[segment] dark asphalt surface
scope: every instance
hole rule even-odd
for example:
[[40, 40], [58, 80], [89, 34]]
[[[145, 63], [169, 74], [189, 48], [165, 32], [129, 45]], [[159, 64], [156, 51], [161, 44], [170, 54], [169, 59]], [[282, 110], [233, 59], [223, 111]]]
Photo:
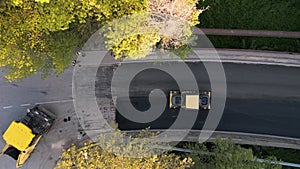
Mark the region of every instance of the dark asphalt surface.
[[[266, 134], [291, 137], [300, 138], [300, 69], [290, 67], [244, 64], [223, 63], [227, 82], [227, 98], [224, 113], [217, 129], [221, 131], [245, 132], [259, 134]], [[174, 78], [162, 71], [155, 69], [147, 69], [138, 74], [131, 83], [130, 88], [130, 95], [132, 104], [139, 110], [142, 111], [149, 109], [150, 105], [148, 100], [148, 96], [151, 90], [156, 89], [161, 89], [167, 95], [169, 90], [179, 89]], [[120, 129], [125, 130], [146, 128], [150, 126], [153, 129], [160, 129], [169, 128], [176, 118], [179, 110], [170, 110], [167, 107], [159, 118], [149, 123], [136, 123], [129, 120], [117, 113], [117, 120]], [[189, 63], [188, 65], [194, 74], [198, 84], [199, 90], [210, 90], [210, 85], [209, 78], [202, 63]], [[201, 129], [209, 112], [200, 110], [195, 124], [193, 129]], [[137, 66], [144, 66], [140, 62], [139, 65], [135, 64], [126, 64], [120, 65], [127, 69], [137, 69]], [[176, 62], [171, 63], [158, 63], [162, 66], [167, 66], [176, 67]], [[122, 79], [117, 84], [116, 88], [122, 89]], [[188, 78], [181, 75], [183, 81], [189, 84]], [[122, 98], [118, 98], [117, 102], [122, 102]]]

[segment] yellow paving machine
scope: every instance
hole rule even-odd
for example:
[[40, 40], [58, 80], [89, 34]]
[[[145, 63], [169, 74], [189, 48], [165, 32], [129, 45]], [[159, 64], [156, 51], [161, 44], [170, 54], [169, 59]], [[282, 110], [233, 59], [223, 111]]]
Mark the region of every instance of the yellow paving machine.
[[40, 105], [37, 105], [31, 109], [28, 109], [25, 117], [19, 121], [13, 121], [3, 135], [3, 139], [6, 141], [6, 144], [2, 150], [1, 155], [5, 154], [11, 157], [16, 160], [16, 168], [20, 168], [25, 162], [29, 157], [40, 140], [45, 133], [47, 133], [53, 124], [55, 119], [55, 115]]

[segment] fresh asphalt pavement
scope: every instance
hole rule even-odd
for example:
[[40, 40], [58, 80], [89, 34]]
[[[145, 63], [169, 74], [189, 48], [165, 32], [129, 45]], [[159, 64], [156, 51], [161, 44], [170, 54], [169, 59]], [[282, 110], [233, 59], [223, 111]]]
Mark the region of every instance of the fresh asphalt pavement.
[[[290, 67], [243, 64], [223, 63], [227, 82], [227, 98], [224, 113], [217, 129], [219, 131], [228, 131], [243, 132], [259, 134], [266, 134], [278, 136], [284, 136], [296, 138], [300, 138], [300, 79], [300, 69]], [[132, 104], [140, 111], [144, 111], [151, 107], [148, 100], [148, 96], [151, 90], [157, 89], [161, 89], [167, 97], [169, 90], [178, 90], [178, 86], [175, 80], [168, 74], [160, 70], [154, 69], [148, 69], [137, 74], [131, 83], [130, 88], [130, 95]], [[118, 112], [116, 118], [120, 129], [125, 130], [137, 129], [149, 127], [153, 129], [160, 129], [169, 128], [176, 118], [179, 110], [170, 110], [167, 105], [165, 110], [159, 118], [149, 123], [135, 123], [125, 118]], [[202, 63], [189, 63], [188, 65], [192, 71], [198, 83], [199, 90], [210, 90], [210, 85], [209, 78]], [[196, 121], [192, 129], [201, 129], [209, 112], [200, 110]], [[134, 69], [138, 69], [138, 66], [145, 67], [145, 65], [131, 63], [133, 64], [123, 64], [125, 70]], [[161, 66], [169, 66], [176, 67], [178, 63], [175, 62], [171, 63], [161, 63]], [[121, 78], [116, 84], [116, 88], [120, 90], [123, 86]], [[190, 78], [182, 76], [182, 81]], [[121, 98], [116, 102], [123, 102]], [[190, 83], [188, 80], [184, 82]]]

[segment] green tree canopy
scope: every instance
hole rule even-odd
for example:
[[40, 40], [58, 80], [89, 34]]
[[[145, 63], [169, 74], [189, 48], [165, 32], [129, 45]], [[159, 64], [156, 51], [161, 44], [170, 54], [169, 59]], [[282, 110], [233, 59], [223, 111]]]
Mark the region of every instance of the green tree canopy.
[[[276, 161], [276, 157], [270, 157], [264, 162], [258, 162], [256, 157], [253, 155], [253, 151], [250, 149], [242, 148], [241, 146], [233, 144], [230, 140], [223, 140], [217, 139], [213, 147], [206, 146], [203, 144], [190, 144], [186, 147], [194, 151], [186, 155], [192, 158], [195, 162], [195, 168], [202, 168], [225, 169], [277, 169], [281, 169], [281, 165], [268, 162], [269, 160]], [[210, 152], [210, 154], [205, 154], [205, 152]]]

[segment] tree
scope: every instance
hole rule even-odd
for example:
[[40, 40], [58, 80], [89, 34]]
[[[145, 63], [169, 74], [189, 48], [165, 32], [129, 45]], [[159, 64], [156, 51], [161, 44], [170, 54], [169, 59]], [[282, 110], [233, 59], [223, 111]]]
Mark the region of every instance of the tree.
[[143, 57], [150, 53], [151, 49], [156, 47], [164, 49], [177, 49], [189, 43], [191, 39], [192, 33], [190, 26], [193, 26], [199, 23], [198, 19], [199, 15], [207, 8], [199, 9], [196, 8], [197, 0], [149, 0], [147, 10], [141, 13], [128, 17], [126, 17], [106, 27], [107, 32], [103, 35], [107, 38], [107, 48], [114, 52], [116, 58], [127, 57], [135, 59]]
[[[138, 141], [138, 138], [141, 139], [141, 136], [145, 136], [143, 132], [139, 133], [136, 137], [129, 137], [128, 141], [125, 138], [125, 134], [119, 131], [114, 134], [110, 135], [102, 134], [97, 142], [93, 143], [91, 142], [85, 143], [83, 147], [79, 148], [73, 145], [66, 150], [64, 150], [57, 165], [54, 169], [70, 169], [75, 167], [79, 169], [89, 168], [90, 169], [96, 168], [117, 169], [152, 169], [154, 168], [159, 169], [163, 169], [167, 168], [172, 169], [182, 169], [191, 167], [193, 163], [191, 158], [181, 158], [180, 156], [170, 153], [165, 152], [161, 154], [156, 154], [153, 150], [149, 149], [148, 142], [146, 140], [142, 141]], [[143, 155], [148, 154], [145, 156]]]
[[199, 9], [195, 8], [199, 0], [150, 0], [149, 3], [148, 10], [150, 13], [157, 14], [163, 16], [164, 22], [164, 27], [168, 27], [168, 31], [173, 31], [167, 36], [162, 36], [160, 43], [161, 47], [165, 49], [172, 48], [178, 48], [188, 43], [188, 40], [192, 33], [189, 26], [194, 26], [200, 23], [198, 18], [201, 13], [208, 9], [208, 7]]
[[[160, 47], [164, 49], [171, 48], [179, 48], [188, 43], [192, 33], [189, 26], [197, 24], [198, 16], [203, 10], [196, 9], [197, 0], [164, 0], [162, 1], [154, 0], [50, 0], [5, 0], [0, 2], [0, 67], [5, 67], [5, 77], [9, 81], [13, 81], [27, 77], [40, 71], [44, 72], [45, 76], [51, 73], [53, 69], [57, 75], [63, 72], [70, 64], [75, 48], [80, 48], [89, 37], [93, 33], [101, 26], [110, 23], [115, 19], [139, 13], [144, 13], [148, 18], [143, 17], [137, 20], [132, 22], [130, 27], [124, 23], [120, 24], [111, 25], [110, 29], [105, 35], [108, 49], [114, 52], [117, 58], [124, 57], [131, 57], [136, 58], [145, 57], [154, 47]], [[149, 27], [150, 32], [139, 33], [135, 33], [136, 30]], [[168, 35], [159, 34], [157, 30], [164, 30]], [[120, 37], [120, 33], [127, 36], [120, 38], [115, 42], [116, 37]], [[164, 16], [159, 19], [154, 17], [151, 16], [157, 15]], [[168, 25], [172, 25], [172, 29], [169, 29]]]
[[132, 15], [123, 17], [118, 20], [114, 22], [108, 23], [103, 29], [102, 34], [104, 31], [104, 36], [108, 39], [106, 42], [106, 47], [114, 53], [116, 59], [126, 56], [125, 57], [135, 58], [134, 59], [145, 57], [147, 55], [160, 39], [159, 35], [157, 34], [158, 28], [150, 25], [151, 17], [149, 13], [140, 13]]
[[[236, 169], [240, 168], [247, 169], [280, 169], [281, 165], [269, 163], [268, 160], [276, 161], [276, 157], [269, 157], [267, 162], [258, 162], [251, 149], [245, 149], [238, 145], [233, 144], [230, 140], [223, 140], [217, 139], [214, 146], [212, 147], [205, 146], [204, 144], [190, 144], [186, 147], [193, 150], [193, 152], [187, 156], [190, 156], [195, 162], [195, 168], [203, 168], [226, 169]], [[211, 152], [207, 155], [202, 152]]]
[[[73, 48], [63, 48], [66, 44], [50, 43], [52, 38], [57, 40], [57, 37], [53, 37], [53, 32], [57, 32], [61, 31], [67, 34], [70, 32], [63, 31], [69, 29], [69, 24], [74, 21], [74, 16], [72, 16], [71, 12], [74, 6], [72, 3], [65, 3], [61, 0], [59, 0], [54, 3], [45, 3], [45, 1], [40, 1], [36, 2], [28, 0], [14, 0], [10, 1], [6, 1], [5, 9], [0, 13], [0, 30], [1, 34], [0, 39], [0, 66], [5, 66], [6, 75], [5, 76], [9, 81], [13, 81], [27, 77], [40, 71], [42, 71], [46, 74], [55, 67], [57, 74], [62, 72], [60, 68], [62, 67], [66, 68], [71, 57], [67, 54], [74, 49], [77, 44], [72, 45]], [[64, 51], [68, 50], [63, 56], [58, 53], [51, 55], [53, 48], [59, 48], [59, 50]], [[61, 57], [60, 59], [66, 58], [67, 62], [55, 62], [57, 57]], [[72, 42], [77, 42], [76, 39], [65, 39], [65, 41]], [[60, 37], [60, 39], [64, 38], [65, 36]]]
[[144, 10], [146, 1], [134, 0], [133, 1], [125, 0], [116, 1], [112, 0], [31, 0], [6, 0], [1, 2], [0, 7], [0, 67], [5, 67], [6, 77], [9, 81], [13, 81], [24, 78], [43, 70], [45, 76], [54, 69], [57, 75], [62, 73], [70, 64], [75, 48], [80, 47], [87, 40], [88, 36], [98, 29], [99, 26], [123, 15], [129, 15], [137, 11]]

